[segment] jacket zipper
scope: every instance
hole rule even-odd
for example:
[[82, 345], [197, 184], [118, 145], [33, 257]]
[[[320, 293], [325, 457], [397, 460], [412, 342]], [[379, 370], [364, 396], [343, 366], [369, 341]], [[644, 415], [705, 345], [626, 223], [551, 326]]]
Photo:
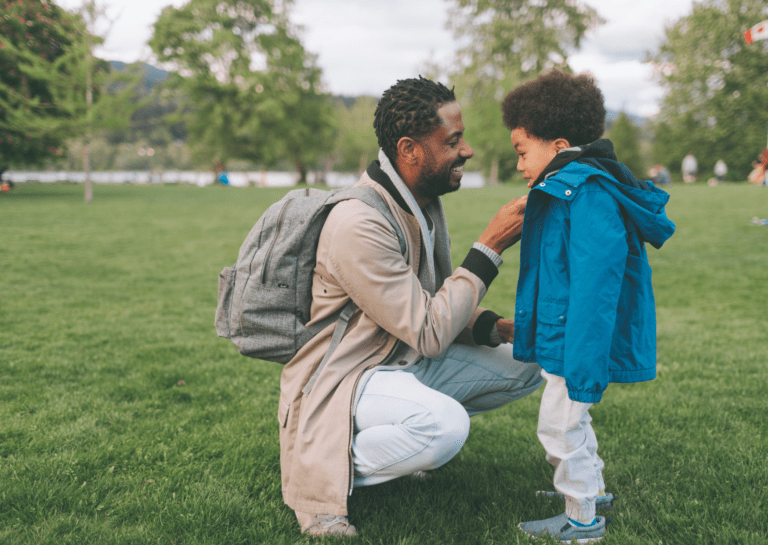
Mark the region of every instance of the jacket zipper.
[[[350, 422], [350, 429], [351, 431], [348, 443], [349, 478], [349, 496], [352, 495], [354, 484], [354, 465], [352, 453], [352, 439], [354, 427], [354, 397], [353, 397], [349, 412]], [[381, 361], [383, 362], [388, 360], [398, 346], [401, 341], [398, 339], [390, 350], [385, 358]], [[352, 394], [356, 396], [356, 392], [358, 385], [363, 373], [360, 373], [356, 379]], [[376, 365], [366, 368], [364, 372], [378, 366], [378, 363]]]
[[271, 258], [272, 251], [280, 233], [282, 221], [286, 211], [290, 204], [292, 203], [293, 199], [289, 199], [284, 205], [279, 214], [274, 235], [269, 248], [266, 254], [261, 274], [261, 284], [265, 284], [268, 268]]

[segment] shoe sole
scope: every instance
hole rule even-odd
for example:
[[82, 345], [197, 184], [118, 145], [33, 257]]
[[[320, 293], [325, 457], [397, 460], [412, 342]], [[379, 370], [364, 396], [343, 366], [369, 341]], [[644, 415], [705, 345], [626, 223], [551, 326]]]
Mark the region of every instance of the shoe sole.
[[[578, 544], [583, 545], [588, 543], [592, 543], [600, 541], [604, 536], [589, 538], [583, 538], [581, 539], [575, 538]], [[539, 535], [532, 535], [525, 531], [522, 527], [522, 523], [518, 523], [518, 528], [531, 538], [536, 539], [542, 539], [546, 536], [550, 536], [549, 534]], [[572, 543], [574, 538], [568, 541], [559, 540], [556, 536], [555, 539], [562, 543], [568, 544]]]

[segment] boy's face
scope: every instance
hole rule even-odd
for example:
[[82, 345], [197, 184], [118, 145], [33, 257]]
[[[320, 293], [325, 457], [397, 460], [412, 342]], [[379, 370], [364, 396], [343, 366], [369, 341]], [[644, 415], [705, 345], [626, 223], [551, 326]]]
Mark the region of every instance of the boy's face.
[[550, 140], [545, 140], [529, 135], [524, 128], [518, 127], [513, 130], [511, 134], [511, 141], [519, 157], [517, 166], [517, 170], [523, 173], [524, 178], [528, 181], [528, 187], [530, 188], [534, 182], [549, 163], [557, 154], [560, 150], [569, 147], [568, 143], [565, 139]]

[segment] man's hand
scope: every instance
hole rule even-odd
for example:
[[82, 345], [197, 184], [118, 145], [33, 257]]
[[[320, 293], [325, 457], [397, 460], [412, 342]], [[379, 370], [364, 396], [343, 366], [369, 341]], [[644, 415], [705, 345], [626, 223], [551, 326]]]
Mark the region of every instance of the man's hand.
[[503, 343], [513, 343], [514, 337], [514, 320], [500, 319], [496, 323], [497, 331]]
[[490, 222], [478, 241], [493, 250], [499, 255], [507, 248], [520, 240], [523, 222], [525, 208], [528, 196], [524, 196], [513, 200], [503, 206]]

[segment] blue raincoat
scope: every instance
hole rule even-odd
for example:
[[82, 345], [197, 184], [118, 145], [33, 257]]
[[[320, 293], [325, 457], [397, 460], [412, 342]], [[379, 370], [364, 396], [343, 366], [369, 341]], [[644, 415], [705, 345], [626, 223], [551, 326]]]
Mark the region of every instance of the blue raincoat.
[[656, 375], [656, 333], [655, 304], [645, 246], [646, 241], [658, 249], [673, 233], [675, 227], [663, 211], [670, 195], [647, 182], [638, 182], [626, 168], [615, 160], [610, 142], [603, 140], [610, 148], [610, 158], [569, 162], [530, 191], [526, 209], [521, 242], [521, 263], [516, 296], [514, 358], [527, 362], [536, 362], [549, 373], [565, 378], [570, 399], [587, 403], [598, 403], [609, 382], [629, 383], [653, 380]]

